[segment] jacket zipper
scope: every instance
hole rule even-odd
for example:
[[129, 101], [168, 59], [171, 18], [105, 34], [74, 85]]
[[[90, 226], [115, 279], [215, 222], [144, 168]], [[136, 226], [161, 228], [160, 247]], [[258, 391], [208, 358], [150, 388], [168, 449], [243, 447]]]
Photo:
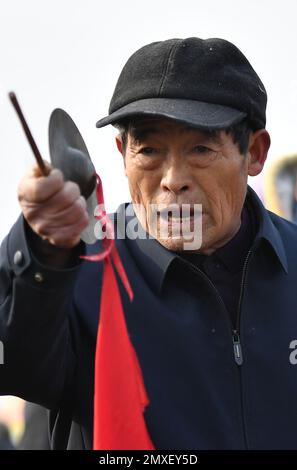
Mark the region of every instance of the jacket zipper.
[[245, 285], [246, 275], [248, 264], [252, 252], [252, 248], [248, 253], [245, 259], [243, 268], [243, 272], [241, 282], [240, 293], [238, 305], [237, 309], [236, 322], [235, 328], [232, 335], [233, 344], [234, 358], [237, 365], [240, 366], [243, 364], [243, 356], [240, 337], [240, 330], [241, 308], [243, 298], [243, 294]]
[[241, 345], [240, 338], [236, 331], [237, 330], [234, 330], [233, 335], [233, 349], [234, 353], [235, 361], [238, 366], [241, 366], [243, 363], [243, 358]]
[[[243, 272], [241, 282], [240, 293], [237, 311], [235, 330], [233, 327], [232, 322], [230, 322], [230, 315], [226, 308], [223, 300], [220, 294], [215, 286], [205, 273], [201, 270], [187, 261], [186, 261], [181, 258], [183, 262], [190, 265], [190, 266], [195, 272], [199, 272], [209, 285], [211, 285], [214, 290], [219, 301], [222, 306], [224, 311], [227, 316], [228, 320], [231, 324], [231, 331], [233, 347], [234, 357], [235, 363], [239, 366], [243, 365], [243, 356], [240, 337], [240, 331], [241, 309], [246, 278], [247, 269], [250, 258], [256, 247], [256, 242], [248, 252], [244, 262], [243, 268]], [[242, 373], [241, 369], [242, 368], [238, 367], [239, 372], [240, 390], [241, 413], [242, 421], [243, 434], [245, 447], [247, 449], [249, 448], [248, 443], [244, 410], [243, 386], [242, 381]]]
[[[243, 356], [240, 337], [240, 329], [241, 311], [244, 289], [246, 281], [246, 275], [249, 261], [252, 253], [252, 249], [250, 249], [245, 259], [242, 276], [241, 282], [240, 293], [237, 312], [235, 330], [233, 330], [233, 346], [235, 362], [239, 366], [243, 365]], [[240, 396], [241, 408], [241, 414], [243, 434], [245, 448], [249, 449], [247, 434], [245, 414], [244, 411], [244, 403], [243, 384], [242, 371], [241, 367], [239, 367]]]
[[198, 272], [214, 290], [217, 298], [219, 301], [227, 317], [229, 323], [231, 323], [231, 332], [233, 347], [235, 364], [239, 365], [243, 365], [243, 357], [240, 338], [240, 328], [241, 306], [242, 302], [245, 283], [246, 273], [249, 259], [252, 252], [252, 248], [246, 256], [243, 268], [243, 273], [241, 282], [239, 302], [238, 303], [235, 330], [230, 320], [230, 315], [226, 308], [226, 307], [222, 298], [216, 287], [205, 273], [194, 265], [186, 260], [180, 258], [182, 262], [190, 266], [190, 267], [194, 272]]

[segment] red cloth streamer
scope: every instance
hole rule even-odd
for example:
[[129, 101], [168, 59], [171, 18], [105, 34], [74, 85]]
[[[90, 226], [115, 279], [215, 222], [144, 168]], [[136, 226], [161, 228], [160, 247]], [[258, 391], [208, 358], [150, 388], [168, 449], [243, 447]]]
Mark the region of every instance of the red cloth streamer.
[[113, 227], [105, 212], [102, 184], [98, 174], [96, 190], [98, 203], [102, 209], [96, 217], [101, 222], [102, 230], [106, 232], [106, 236], [103, 240], [103, 251], [94, 255], [80, 257], [92, 261], [104, 261], [103, 283], [101, 295], [100, 316], [96, 346], [95, 369], [94, 412], [94, 439], [93, 446], [94, 450], [153, 450], [154, 448], [147, 429], [143, 414], [145, 408], [149, 403], [138, 358], [129, 337], [126, 324], [118, 285], [114, 268], [115, 268], [124, 286], [131, 301], [133, 300], [133, 292], [117, 250], [114, 238]]

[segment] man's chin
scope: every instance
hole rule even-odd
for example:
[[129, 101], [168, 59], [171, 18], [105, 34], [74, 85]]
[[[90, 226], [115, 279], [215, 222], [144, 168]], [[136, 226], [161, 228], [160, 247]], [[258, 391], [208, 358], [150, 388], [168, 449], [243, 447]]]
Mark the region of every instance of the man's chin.
[[184, 238], [180, 237], [181, 238], [157, 238], [158, 242], [167, 249], [171, 251], [179, 252], [188, 251], [198, 251], [201, 247], [201, 243], [200, 245], [197, 241], [196, 245], [192, 240], [188, 240]]

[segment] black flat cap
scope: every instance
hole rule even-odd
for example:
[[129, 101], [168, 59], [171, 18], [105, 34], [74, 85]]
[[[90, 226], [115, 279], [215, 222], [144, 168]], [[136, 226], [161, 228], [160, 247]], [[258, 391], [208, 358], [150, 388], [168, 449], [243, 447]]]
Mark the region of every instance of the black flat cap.
[[138, 50], [130, 57], [119, 76], [109, 108], [109, 115], [98, 121], [96, 127], [103, 127], [109, 124], [116, 124], [126, 118], [138, 116], [164, 117], [174, 119], [202, 129], [222, 129], [237, 123], [246, 117], [253, 130], [264, 128], [266, 123], [265, 110], [266, 112], [267, 95], [263, 84], [247, 59], [237, 47], [226, 40], [214, 38], [205, 40], [197, 38], [173, 39], [149, 44]]

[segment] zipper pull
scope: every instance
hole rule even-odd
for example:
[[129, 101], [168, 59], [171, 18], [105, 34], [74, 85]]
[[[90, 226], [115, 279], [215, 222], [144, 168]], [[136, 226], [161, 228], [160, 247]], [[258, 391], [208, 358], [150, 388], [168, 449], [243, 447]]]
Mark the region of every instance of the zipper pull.
[[233, 338], [233, 346], [235, 361], [238, 366], [242, 365], [243, 361], [242, 350], [240, 340], [240, 338], [236, 331], [234, 331]]

